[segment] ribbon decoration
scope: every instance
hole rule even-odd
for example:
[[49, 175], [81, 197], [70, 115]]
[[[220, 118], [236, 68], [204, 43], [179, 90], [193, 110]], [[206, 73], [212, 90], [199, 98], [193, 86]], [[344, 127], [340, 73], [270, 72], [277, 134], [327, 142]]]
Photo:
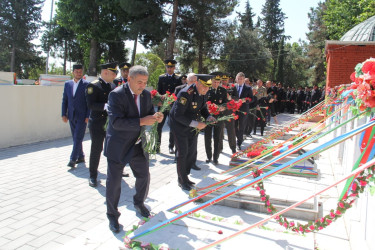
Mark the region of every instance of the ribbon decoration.
[[[213, 186], [217, 186], [221, 183], [226, 183], [222, 185], [205, 193], [194, 198], [181, 203], [167, 210], [169, 211], [183, 206], [184, 206], [203, 197], [220, 189], [230, 185], [244, 178], [252, 176], [252, 173], [249, 171], [255, 167], [246, 170], [237, 175], [228, 178], [220, 182], [201, 189], [199, 190], [203, 190]], [[310, 138], [309, 141], [305, 141], [303, 144], [299, 144], [296, 148], [291, 149], [267, 162], [259, 167], [259, 170], [262, 170], [272, 164], [286, 157], [293, 152], [302, 148], [316, 140], [347, 124], [358, 117], [364, 113], [362, 113], [355, 116], [341, 124], [335, 127], [321, 135], [320, 135], [315, 138]], [[298, 157], [298, 158], [307, 154], [312, 151], [309, 151]], [[270, 173], [278, 168], [268, 172]], [[227, 180], [233, 178], [235, 178], [230, 181]], [[280, 166], [280, 167], [288, 163], [288, 162]], [[248, 167], [246, 165], [242, 167]], [[304, 159], [299, 161], [306, 160]], [[335, 137], [338, 138], [340, 137]]]
[[340, 180], [329, 186], [310, 196], [306, 198], [305, 199], [295, 203], [287, 208], [284, 209], [258, 222], [253, 224], [250, 226], [235, 233], [220, 240], [214, 242], [204, 247], [200, 248], [200, 250], [207, 249], [219, 244], [243, 233], [251, 229], [262, 225], [272, 219], [298, 206], [324, 192], [336, 186], [342, 182], [349, 179], [350, 178], [357, 175], [361, 172], [374, 165], [375, 163], [375, 159], [372, 159], [372, 160], [363, 165], [344, 177]]
[[134, 235], [129, 239], [136, 239], [144, 235], [146, 235], [156, 230], [158, 230], [174, 222], [194, 213], [195, 212], [212, 205], [242, 190], [252, 186], [272, 176], [277, 174], [299, 162], [305, 160], [305, 159], [324, 151], [367, 129], [375, 125], [375, 120], [370, 122], [352, 130], [344, 134], [334, 138], [320, 146], [317, 147], [283, 164], [279, 167], [272, 170], [267, 173], [239, 186], [222, 194], [215, 198], [203, 203], [201, 205], [191, 209], [155, 225], [144, 231], [140, 233]]

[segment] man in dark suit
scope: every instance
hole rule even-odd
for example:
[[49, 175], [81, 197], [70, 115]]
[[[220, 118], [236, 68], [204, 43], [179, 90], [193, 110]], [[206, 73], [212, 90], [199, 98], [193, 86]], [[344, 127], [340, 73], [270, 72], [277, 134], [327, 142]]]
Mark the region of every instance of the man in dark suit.
[[[221, 134], [221, 139], [219, 143], [221, 145], [219, 146], [220, 152], [223, 150], [224, 128], [226, 128], [227, 131], [228, 143], [233, 154], [234, 153], [236, 152], [236, 143], [235, 126], [235, 122], [231, 121], [224, 121], [223, 131]], [[228, 80], [229, 80], [228, 74], [223, 74], [221, 79], [222, 87], [224, 87], [227, 91], [227, 101], [229, 101], [233, 99], [238, 99], [238, 93], [236, 88], [233, 84], [229, 84]], [[223, 115], [229, 115], [233, 112], [229, 110], [225, 110], [224, 112], [223, 110]]]
[[124, 63], [119, 64], [119, 67], [121, 75], [119, 78], [114, 79], [113, 83], [117, 86], [116, 87], [124, 84], [129, 80], [127, 80], [128, 78], [129, 70], [131, 66], [131, 64], [126, 62], [122, 62]]
[[148, 154], [144, 151], [143, 146], [146, 140], [144, 132], [145, 126], [154, 124], [156, 122], [161, 122], [163, 118], [163, 114], [159, 112], [155, 113], [151, 100], [151, 95], [149, 91], [145, 90], [148, 78], [148, 72], [143, 66], [133, 66], [129, 72], [129, 76], [128, 83], [117, 88], [110, 93], [108, 101], [108, 112], [109, 120], [105, 143], [104, 154], [107, 158], [108, 166], [107, 174], [106, 191], [107, 216], [110, 222], [109, 226], [111, 231], [115, 232], [119, 232], [119, 226], [118, 219], [120, 215], [118, 207], [121, 191], [121, 187], [122, 173], [125, 165], [129, 164], [132, 171], [136, 179], [135, 185], [136, 193], [133, 198], [134, 206], [137, 211], [144, 217], [149, 217], [150, 213], [144, 204], [149, 188], [150, 180]]
[[207, 121], [215, 121], [215, 118], [210, 115], [206, 105], [207, 98], [205, 96], [211, 85], [210, 75], [197, 75], [199, 79], [197, 83], [183, 89], [179, 92], [177, 101], [173, 104], [170, 114], [169, 124], [175, 140], [177, 151], [177, 163], [178, 185], [184, 190], [190, 191], [195, 183], [189, 180], [188, 175], [192, 167], [195, 164], [197, 152], [197, 141], [198, 133], [193, 129], [196, 128], [202, 131], [207, 125], [199, 120], [202, 115]]
[[90, 174], [89, 182], [89, 186], [96, 187], [97, 185], [98, 168], [100, 160], [101, 153], [103, 149], [103, 144], [106, 132], [105, 130], [105, 126], [107, 118], [106, 104], [108, 100], [108, 96], [111, 91], [117, 87], [112, 83], [118, 72], [116, 63], [109, 63], [101, 65], [101, 73], [100, 78], [96, 80], [87, 85], [86, 92], [86, 99], [87, 105], [91, 110], [91, 112], [88, 126], [90, 131], [91, 141], [91, 147], [89, 168]]
[[[164, 61], [166, 68], [166, 73], [160, 76], [159, 77], [157, 89], [159, 94], [161, 95], [165, 95], [167, 91], [171, 93], [174, 93], [176, 87], [182, 85], [180, 77], [174, 73], [175, 69], [175, 65], [178, 63], [174, 60], [166, 60]], [[157, 128], [158, 134], [158, 143], [159, 147], [156, 152], [160, 152], [161, 139], [162, 133], [162, 129], [167, 118], [169, 114], [169, 111], [165, 111], [167, 112], [164, 112], [164, 119], [160, 124], [159, 123]], [[169, 138], [169, 152], [170, 154], [174, 154], [174, 140], [173, 136], [170, 131]]]
[[317, 85], [315, 85], [314, 84], [313, 89], [311, 93], [311, 106], [310, 108], [314, 107], [314, 106], [320, 102], [321, 94], [321, 93]]
[[89, 119], [90, 111], [86, 104], [85, 95], [85, 90], [88, 83], [82, 78], [83, 74], [83, 69], [82, 65], [75, 64], [77, 65], [73, 65], [73, 80], [65, 82], [63, 95], [62, 102], [62, 119], [66, 124], [69, 119], [69, 123], [73, 140], [73, 148], [72, 152], [70, 156], [70, 160], [67, 166], [74, 167], [76, 163], [81, 163], [85, 162], [85, 156], [82, 147], [82, 143], [86, 129], [87, 124]]
[[[247, 114], [249, 111], [249, 104], [254, 101], [252, 90], [252, 88], [244, 84], [245, 79], [245, 75], [243, 72], [239, 72], [236, 77], [236, 81], [235, 88], [236, 88], [238, 93], [239, 99], [243, 99], [243, 104], [242, 105], [239, 110], [241, 112], [237, 112], [239, 117], [236, 121], [235, 124], [235, 129], [236, 133], [238, 150], [241, 150], [241, 146], [243, 141], [244, 132], [246, 124]], [[250, 102], [249, 100], [244, 100], [246, 98], [250, 98]]]

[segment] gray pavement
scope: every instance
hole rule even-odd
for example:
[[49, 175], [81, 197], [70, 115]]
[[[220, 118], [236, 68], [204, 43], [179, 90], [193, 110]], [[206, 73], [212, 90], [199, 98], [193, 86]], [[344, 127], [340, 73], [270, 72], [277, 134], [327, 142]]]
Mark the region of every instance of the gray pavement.
[[[128, 230], [140, 220], [133, 207], [132, 200], [135, 179], [130, 172], [130, 168], [126, 167], [125, 171], [131, 174], [129, 178], [123, 178], [122, 193], [119, 208], [122, 214], [119, 221], [123, 225], [122, 232], [116, 235], [112, 234], [109, 230], [106, 216], [105, 195], [106, 167], [106, 159], [103, 155], [100, 162], [98, 178], [100, 182], [97, 188], [88, 187], [88, 163], [91, 141], [87, 133], [83, 145], [87, 163], [78, 165], [72, 170], [67, 165], [72, 146], [72, 138], [67, 138], [13, 147], [0, 150], [0, 249], [103, 249], [118, 249], [123, 247], [122, 240], [126, 230]], [[150, 163], [151, 183], [149, 197], [146, 201], [146, 205], [155, 213], [162, 211], [172, 204], [176, 204], [187, 199], [187, 193], [178, 188], [176, 169], [173, 159], [173, 155], [168, 154], [168, 126], [166, 125], [163, 132], [161, 151]], [[206, 158], [204, 146], [203, 134], [199, 134], [197, 166], [203, 167], [201, 171], [193, 171], [191, 180], [198, 182], [205, 178], [211, 165], [204, 162]], [[231, 153], [226, 139], [223, 152], [219, 159], [221, 168], [225, 169], [228, 164]], [[347, 249], [348, 243], [344, 232], [338, 232], [332, 229], [338, 239], [342, 240], [342, 249]], [[279, 121], [290, 119], [295, 116], [287, 115], [280, 115]], [[324, 241], [333, 239], [326, 233], [321, 236]], [[257, 136], [253, 139], [245, 141], [245, 146], [261, 137]], [[179, 195], [172, 197], [168, 195], [169, 191]]]

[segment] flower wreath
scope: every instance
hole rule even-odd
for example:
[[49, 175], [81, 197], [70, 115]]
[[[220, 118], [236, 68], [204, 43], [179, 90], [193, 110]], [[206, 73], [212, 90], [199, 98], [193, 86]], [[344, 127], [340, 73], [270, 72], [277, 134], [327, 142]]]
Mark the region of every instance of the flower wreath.
[[[310, 221], [306, 224], [295, 223], [294, 221], [289, 221], [282, 215], [275, 217], [275, 220], [279, 222], [279, 224], [292, 231], [302, 234], [312, 232], [316, 232], [325, 228], [340, 217], [345, 213], [347, 209], [351, 208], [355, 200], [359, 197], [359, 193], [363, 193], [367, 185], [371, 183], [375, 184], [375, 166], [371, 166], [366, 170], [362, 171], [354, 181], [351, 191], [350, 190], [351, 194], [344, 198], [338, 201], [336, 209], [331, 209], [330, 213], [314, 221]], [[264, 203], [268, 213], [273, 214], [277, 212], [276, 208], [270, 203], [270, 197], [266, 193], [263, 182], [259, 182], [255, 188], [260, 194], [260, 198]], [[264, 171], [256, 169], [253, 172], [253, 177], [255, 178], [261, 175]]]

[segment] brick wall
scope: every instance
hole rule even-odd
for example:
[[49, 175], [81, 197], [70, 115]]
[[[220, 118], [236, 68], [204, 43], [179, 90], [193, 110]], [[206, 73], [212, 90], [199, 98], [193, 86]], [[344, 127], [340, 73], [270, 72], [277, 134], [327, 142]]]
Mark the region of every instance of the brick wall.
[[333, 43], [336, 41], [329, 41], [326, 45], [327, 69], [327, 81], [326, 79], [327, 86], [331, 87], [343, 84], [351, 83], [350, 76], [354, 69], [357, 64], [362, 62], [371, 57], [375, 57], [375, 44], [372, 42], [357, 44], [349, 44], [337, 41], [337, 44]]

